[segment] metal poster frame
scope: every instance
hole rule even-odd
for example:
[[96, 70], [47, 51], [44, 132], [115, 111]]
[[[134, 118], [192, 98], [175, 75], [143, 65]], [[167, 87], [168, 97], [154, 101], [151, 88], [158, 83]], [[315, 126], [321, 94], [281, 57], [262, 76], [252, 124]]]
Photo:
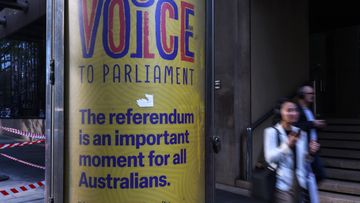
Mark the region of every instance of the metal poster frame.
[[[66, 7], [67, 1], [61, 0], [47, 0], [46, 11], [46, 118], [45, 122], [46, 142], [46, 170], [45, 174], [46, 180], [46, 187], [45, 202], [53, 203], [60, 203], [64, 202], [64, 175], [66, 171], [66, 163], [64, 162], [65, 146], [65, 138], [66, 116], [67, 101], [66, 94], [66, 74], [64, 70], [66, 65], [67, 55], [65, 46], [67, 25], [65, 23], [65, 18], [67, 14]], [[206, 73], [205, 87], [206, 99], [205, 148], [206, 152], [205, 163], [205, 203], [213, 203], [215, 198], [214, 151], [213, 153], [212, 143], [214, 131], [214, 83], [214, 9], [214, 0], [206, 0], [206, 34], [206, 49]]]
[[64, 66], [65, 62], [64, 47], [65, 42], [64, 35], [64, 30], [65, 0], [47, 0], [46, 13], [46, 94], [46, 119], [45, 123], [46, 141], [46, 170], [45, 174], [46, 180], [46, 189], [45, 202], [55, 202], [62, 203], [63, 201], [64, 189], [63, 191], [64, 183], [64, 109], [65, 105], [64, 90]]

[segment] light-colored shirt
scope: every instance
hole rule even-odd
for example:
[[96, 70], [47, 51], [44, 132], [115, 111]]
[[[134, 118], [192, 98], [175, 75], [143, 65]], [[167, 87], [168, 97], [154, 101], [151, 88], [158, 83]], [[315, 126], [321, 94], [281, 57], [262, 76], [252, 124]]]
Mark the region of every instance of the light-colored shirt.
[[[270, 127], [264, 130], [264, 152], [265, 160], [271, 165], [277, 169], [276, 188], [283, 191], [288, 191], [292, 188], [294, 175], [294, 154], [287, 144], [288, 137], [285, 131], [281, 125], [277, 123], [274, 127], [279, 130], [280, 143], [278, 145], [277, 136], [277, 132], [274, 128]], [[308, 153], [307, 137], [306, 132], [302, 131], [296, 144], [296, 156], [297, 164], [296, 173], [296, 177], [299, 183], [302, 188], [307, 189], [306, 179], [307, 173], [306, 167], [307, 162], [306, 158]], [[292, 127], [293, 131], [297, 132], [298, 128]]]

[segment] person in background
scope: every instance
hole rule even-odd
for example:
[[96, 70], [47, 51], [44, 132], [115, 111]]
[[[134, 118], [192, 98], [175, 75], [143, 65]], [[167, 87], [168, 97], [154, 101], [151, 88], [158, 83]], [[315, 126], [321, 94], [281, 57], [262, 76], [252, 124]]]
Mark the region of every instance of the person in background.
[[275, 198], [274, 202], [278, 203], [303, 202], [309, 202], [309, 198], [307, 190], [307, 179], [306, 179], [308, 172], [306, 167], [309, 150], [313, 153], [319, 149], [315, 145], [309, 147], [306, 134], [307, 133], [292, 125], [298, 121], [299, 115], [296, 104], [290, 100], [286, 99], [281, 99], [274, 111], [278, 121], [273, 127], [266, 128], [264, 131], [264, 154], [266, 162], [276, 169], [277, 173], [276, 178], [276, 185]]
[[[299, 119], [294, 125], [298, 127], [307, 132], [308, 137], [309, 145], [318, 145], [317, 140], [318, 142], [317, 130], [324, 128], [326, 124], [324, 120], [317, 120], [311, 110], [311, 106], [314, 101], [314, 89], [310, 86], [306, 85], [299, 88], [297, 94], [298, 100], [297, 104], [299, 113]], [[313, 171], [318, 182], [325, 178], [325, 173], [323, 165], [319, 157], [318, 153], [312, 154], [313, 160], [311, 164], [312, 171]]]

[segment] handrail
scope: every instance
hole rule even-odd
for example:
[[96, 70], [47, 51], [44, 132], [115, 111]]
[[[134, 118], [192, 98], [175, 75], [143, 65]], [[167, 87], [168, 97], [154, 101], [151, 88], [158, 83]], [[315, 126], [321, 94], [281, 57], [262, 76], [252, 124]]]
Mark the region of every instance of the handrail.
[[273, 109], [270, 110], [257, 120], [252, 124], [251, 125], [249, 128], [253, 129], [253, 130], [257, 128], [259, 126], [269, 118], [273, 115]]
[[251, 178], [252, 176], [252, 164], [253, 166], [252, 159], [252, 148], [253, 144], [252, 141], [253, 141], [252, 137], [254, 129], [255, 129], [268, 119], [273, 115], [273, 109], [271, 109], [262, 116], [257, 120], [253, 123], [246, 129], [247, 133], [247, 178], [248, 182]]
[[[273, 109], [272, 109], [268, 111], [262, 116], [250, 125], [250, 127], [246, 128], [247, 136], [247, 153], [246, 151], [247, 157], [247, 162], [246, 160], [247, 168], [246, 166], [247, 174], [247, 178], [246, 176], [247, 181], [250, 181], [252, 176], [252, 171], [253, 159], [252, 161], [253, 152], [252, 154], [253, 148], [253, 134], [254, 130], [258, 127], [264, 122], [270, 118], [273, 114]], [[294, 94], [287, 98], [293, 98], [297, 95], [295, 94]], [[314, 93], [315, 95], [313, 96], [316, 96], [316, 91]]]

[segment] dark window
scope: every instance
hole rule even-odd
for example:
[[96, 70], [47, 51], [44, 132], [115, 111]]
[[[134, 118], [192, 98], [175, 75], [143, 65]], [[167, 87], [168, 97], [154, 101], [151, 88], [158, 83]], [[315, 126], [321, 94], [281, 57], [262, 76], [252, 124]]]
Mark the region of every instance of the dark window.
[[44, 118], [45, 110], [45, 66], [44, 62], [45, 52], [45, 47], [43, 41], [23, 41], [7, 39], [0, 40], [0, 118]]

